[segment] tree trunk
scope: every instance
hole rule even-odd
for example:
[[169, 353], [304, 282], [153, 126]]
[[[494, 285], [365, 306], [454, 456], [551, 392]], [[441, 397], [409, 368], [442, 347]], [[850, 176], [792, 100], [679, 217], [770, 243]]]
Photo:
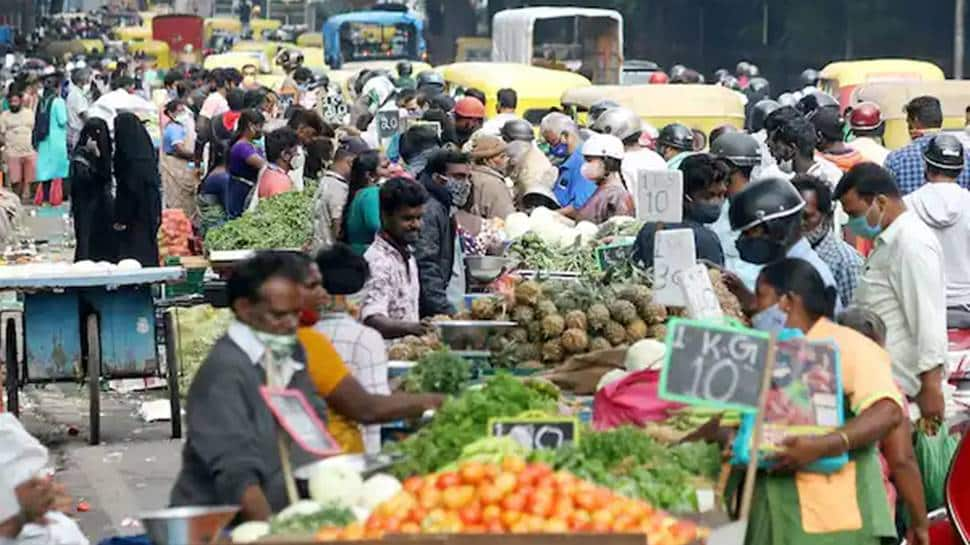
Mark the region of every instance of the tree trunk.
[[955, 0], [954, 21], [954, 26], [953, 79], [963, 79], [964, 52], [964, 30], [965, 8], [965, 0]]

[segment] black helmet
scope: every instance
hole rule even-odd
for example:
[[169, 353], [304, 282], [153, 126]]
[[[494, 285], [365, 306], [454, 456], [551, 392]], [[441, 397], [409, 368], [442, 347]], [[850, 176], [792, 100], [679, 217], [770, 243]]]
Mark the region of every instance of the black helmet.
[[[744, 231], [760, 224], [766, 224], [772, 238], [778, 238], [778, 235], [787, 235], [788, 221], [794, 219], [796, 228], [800, 222], [799, 213], [805, 204], [797, 189], [787, 180], [777, 177], [768, 177], [748, 185], [740, 192], [733, 196], [730, 202], [729, 217], [731, 228], [736, 231]], [[776, 226], [782, 227], [781, 232]]]
[[613, 108], [619, 107], [620, 105], [614, 101], [607, 99], [601, 99], [590, 105], [588, 113], [587, 125], [592, 126], [599, 117], [601, 115], [606, 111]]
[[717, 82], [721, 82], [727, 77], [731, 75], [729, 70], [725, 68], [720, 68], [714, 71], [714, 80], [717, 84]]
[[748, 115], [747, 124], [747, 130], [752, 133], [758, 132], [764, 129], [764, 123], [769, 114], [781, 107], [779, 103], [770, 99], [762, 99], [754, 104]]
[[411, 75], [413, 70], [412, 64], [408, 61], [399, 61], [396, 65], [396, 71], [400, 77], [407, 77]]
[[820, 74], [816, 69], [812, 68], [807, 68], [801, 73], [800, 78], [801, 83], [805, 86], [815, 86], [818, 82], [820, 78]]
[[740, 83], [736, 77], [730, 75], [726, 75], [718, 80], [718, 84], [724, 87], [737, 91], [742, 91]]
[[502, 139], [507, 142], [520, 141], [526, 141], [531, 142], [535, 137], [534, 131], [532, 125], [527, 121], [523, 119], [513, 119], [508, 121], [501, 127], [500, 132]]
[[659, 133], [657, 140], [657, 147], [662, 145], [684, 151], [693, 151], [694, 132], [683, 124], [673, 123], [662, 128]]
[[726, 132], [711, 143], [710, 152], [715, 155], [726, 159], [736, 166], [741, 167], [754, 166], [761, 163], [761, 147], [757, 140], [749, 134], [738, 132]]
[[750, 79], [747, 89], [746, 89], [748, 96], [757, 96], [759, 100], [770, 95], [770, 84], [766, 78], [755, 76]]
[[424, 70], [417, 75], [416, 82], [416, 87], [420, 89], [427, 87], [431, 87], [435, 88], [441, 93], [445, 87], [445, 82], [443, 76], [438, 72], [431, 70]]
[[828, 107], [839, 107], [838, 101], [830, 95], [821, 91], [814, 91], [807, 94], [800, 99], [795, 108], [806, 117], [810, 117], [817, 109]]
[[964, 167], [965, 162], [964, 153], [964, 149], [959, 139], [952, 135], [943, 133], [935, 136], [930, 140], [926, 149], [923, 154], [923, 158], [926, 164], [943, 170], [960, 172]]

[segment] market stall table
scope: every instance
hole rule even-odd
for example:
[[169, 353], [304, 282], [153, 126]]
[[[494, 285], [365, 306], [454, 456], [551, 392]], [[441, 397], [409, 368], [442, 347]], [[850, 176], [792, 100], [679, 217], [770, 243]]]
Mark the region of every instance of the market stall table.
[[[4, 266], [0, 271], [0, 290], [16, 290], [23, 297], [22, 338], [18, 339], [16, 320], [6, 319], [4, 325], [6, 335], [5, 362], [7, 373], [6, 387], [10, 411], [17, 415], [19, 388], [25, 384], [75, 381], [87, 376], [90, 398], [90, 444], [97, 444], [100, 439], [100, 384], [102, 378], [143, 378], [157, 376], [161, 371], [157, 346], [156, 306], [152, 294], [152, 285], [181, 280], [185, 274], [182, 267], [126, 269], [108, 265], [97, 265], [83, 269], [65, 264]], [[168, 386], [171, 404], [173, 437], [181, 437], [181, 425], [177, 373], [173, 345], [166, 348]], [[22, 358], [18, 358], [17, 340], [23, 343]], [[166, 333], [163, 337], [168, 341], [172, 337]]]

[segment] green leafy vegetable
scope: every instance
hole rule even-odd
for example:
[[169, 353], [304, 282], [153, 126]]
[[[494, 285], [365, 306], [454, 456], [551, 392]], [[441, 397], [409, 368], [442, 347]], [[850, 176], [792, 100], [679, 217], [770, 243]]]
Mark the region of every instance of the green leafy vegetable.
[[255, 210], [207, 231], [205, 245], [209, 251], [251, 249], [300, 249], [310, 241], [313, 231], [312, 203], [315, 190], [311, 184], [302, 191], [293, 191], [280, 194], [260, 201]]
[[448, 350], [444, 349], [431, 352], [419, 359], [417, 363], [407, 374], [404, 385], [406, 391], [416, 393], [438, 393], [452, 395], [456, 395], [460, 393], [471, 379], [471, 365], [467, 360]]
[[313, 534], [322, 527], [342, 527], [348, 525], [356, 520], [352, 510], [346, 507], [338, 505], [325, 505], [318, 511], [308, 514], [295, 515], [282, 519], [278, 517], [271, 521], [271, 535], [302, 535]]

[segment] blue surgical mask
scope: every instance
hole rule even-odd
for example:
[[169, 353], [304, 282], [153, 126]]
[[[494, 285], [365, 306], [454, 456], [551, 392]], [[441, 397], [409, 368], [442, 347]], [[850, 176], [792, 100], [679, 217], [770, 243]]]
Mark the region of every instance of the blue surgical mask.
[[553, 146], [550, 147], [549, 152], [552, 156], [560, 159], [568, 157], [568, 147], [565, 142], [561, 142]]
[[880, 214], [880, 218], [874, 226], [869, 224], [868, 219], [868, 209], [867, 212], [860, 215], [851, 217], [847, 223], [847, 227], [855, 234], [863, 238], [871, 240], [876, 238], [881, 233], [883, 229], [881, 225], [882, 219], [882, 214]]
[[257, 148], [257, 149], [264, 150], [265, 148], [265, 143], [264, 138], [262, 135], [261, 137], [253, 141], [253, 146]]
[[787, 320], [787, 314], [781, 310], [777, 303], [770, 307], [753, 315], [751, 321], [754, 328], [763, 331], [774, 333], [780, 333], [785, 327]]

